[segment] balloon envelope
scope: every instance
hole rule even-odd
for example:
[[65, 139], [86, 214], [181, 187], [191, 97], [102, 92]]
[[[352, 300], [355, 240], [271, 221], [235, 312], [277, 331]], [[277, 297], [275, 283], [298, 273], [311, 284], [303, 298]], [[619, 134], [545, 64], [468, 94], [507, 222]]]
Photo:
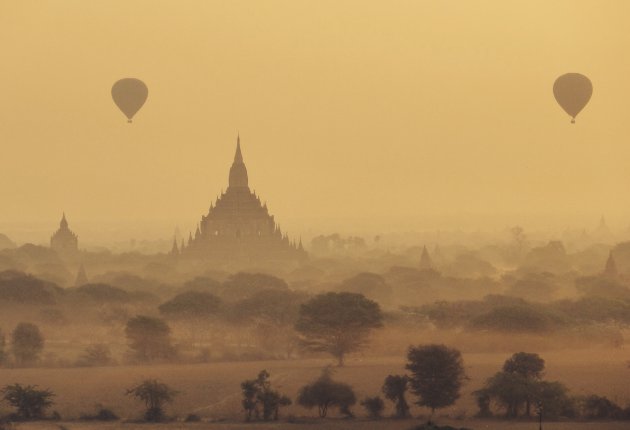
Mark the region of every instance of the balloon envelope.
[[121, 111], [125, 114], [130, 123], [133, 117], [144, 104], [148, 96], [148, 88], [141, 80], [133, 78], [125, 78], [117, 81], [113, 86], [111, 90], [112, 97], [115, 103]]
[[584, 75], [577, 73], [567, 73], [557, 78], [553, 87], [553, 92], [557, 102], [572, 118], [573, 123], [577, 115], [587, 104], [591, 97], [593, 89], [591, 81]]

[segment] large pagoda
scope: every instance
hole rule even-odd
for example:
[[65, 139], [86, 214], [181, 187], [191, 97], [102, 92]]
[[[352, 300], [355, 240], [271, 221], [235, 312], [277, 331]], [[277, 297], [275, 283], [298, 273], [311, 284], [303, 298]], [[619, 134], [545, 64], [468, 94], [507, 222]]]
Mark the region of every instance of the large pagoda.
[[[229, 185], [226, 191], [222, 193], [210, 207], [208, 214], [202, 217], [194, 235], [189, 235], [188, 245], [182, 245], [179, 251], [183, 256], [207, 258], [218, 262], [225, 261], [236, 263], [250, 263], [279, 262], [303, 259], [306, 255], [301, 242], [290, 241], [288, 236], [281, 231], [273, 216], [269, 214], [266, 203], [263, 204], [258, 196], [250, 190], [248, 183], [248, 175], [241, 151], [239, 135], [237, 142], [235, 157], [229, 173]], [[175, 243], [173, 252], [177, 252], [177, 247]]]
[[50, 242], [52, 249], [62, 256], [66, 256], [74, 254], [78, 252], [78, 238], [76, 234], [70, 230], [66, 218], [66, 217], [64, 212], [60, 223], [60, 227], [52, 236]]

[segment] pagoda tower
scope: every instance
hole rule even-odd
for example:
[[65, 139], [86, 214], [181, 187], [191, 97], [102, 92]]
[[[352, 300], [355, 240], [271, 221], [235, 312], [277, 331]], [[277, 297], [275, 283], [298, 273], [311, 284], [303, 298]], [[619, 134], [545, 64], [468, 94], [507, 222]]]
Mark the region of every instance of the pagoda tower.
[[210, 206], [208, 213], [202, 216], [200, 223], [196, 226], [194, 234], [190, 233], [189, 242], [185, 249], [179, 249], [182, 256], [205, 258], [217, 261], [225, 261], [241, 263], [282, 262], [289, 260], [298, 260], [306, 257], [306, 253], [301, 245], [291, 241], [286, 234], [282, 232], [273, 215], [269, 213], [266, 203], [262, 203], [260, 197], [250, 190], [248, 173], [243, 157], [240, 142], [240, 136], [238, 136], [234, 159], [229, 172], [228, 187]]
[[618, 272], [615, 260], [612, 251], [612, 249], [609, 253], [609, 255], [603, 272], [604, 276], [611, 278], [617, 278], [618, 276]]
[[60, 224], [60, 228], [51, 236], [51, 248], [59, 254], [64, 255], [74, 254], [78, 252], [78, 236], [70, 230], [64, 212]]
[[74, 285], [75, 287], [79, 287], [89, 283], [89, 281], [83, 264], [81, 264], [78, 270], [77, 276]]
[[419, 266], [421, 270], [428, 270], [433, 269], [433, 263], [431, 258], [425, 245], [423, 248]]

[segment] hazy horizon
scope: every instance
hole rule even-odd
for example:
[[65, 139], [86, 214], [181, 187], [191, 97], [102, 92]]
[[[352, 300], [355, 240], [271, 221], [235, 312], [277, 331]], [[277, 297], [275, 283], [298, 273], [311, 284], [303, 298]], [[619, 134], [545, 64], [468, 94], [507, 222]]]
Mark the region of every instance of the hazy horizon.
[[[98, 242], [105, 238], [168, 238], [177, 226], [187, 235], [226, 185], [238, 132], [252, 188], [267, 202], [271, 213], [292, 238], [323, 232], [371, 233], [449, 229], [497, 231], [517, 224], [529, 229], [595, 228], [603, 214], [612, 230], [627, 231], [630, 211], [623, 197], [630, 181], [627, 112], [630, 36], [624, 23], [630, 4], [622, 1], [436, 2], [292, 2], [113, 1], [107, 3], [6, 1], [0, 15], [0, 36], [5, 60], [0, 72], [0, 138], [5, 148], [0, 229], [14, 240], [47, 242], [64, 210], [81, 241]], [[565, 72], [581, 72], [593, 81], [594, 95], [574, 126], [552, 97], [552, 83]], [[140, 77], [149, 87], [149, 99], [130, 126], [109, 97], [112, 84], [123, 77]]]

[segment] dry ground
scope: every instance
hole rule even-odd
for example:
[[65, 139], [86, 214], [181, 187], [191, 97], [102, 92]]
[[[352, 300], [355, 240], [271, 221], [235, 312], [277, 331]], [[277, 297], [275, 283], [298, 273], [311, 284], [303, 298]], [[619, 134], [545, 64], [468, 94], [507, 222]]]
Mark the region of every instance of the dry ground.
[[[155, 425], [118, 423], [109, 424], [64, 422], [59, 424], [53, 423], [26, 423], [15, 426], [15, 430], [170, 430], [305, 430], [309, 429], [314, 430], [409, 430], [419, 423], [410, 420], [401, 421], [387, 420], [375, 421], [349, 420], [327, 420], [320, 423], [289, 423], [285, 422], [277, 423], [258, 423], [252, 424], [242, 423], [172, 423]], [[492, 421], [479, 421], [473, 420], [464, 422], [443, 420], [442, 424], [450, 424], [456, 427], [464, 425], [473, 430], [538, 430], [538, 423], [528, 422], [513, 423]], [[579, 423], [544, 423], [544, 430], [628, 430], [628, 422], [581, 422]]]
[[[180, 391], [176, 401], [168, 407], [168, 412], [181, 418], [190, 413], [198, 414], [205, 420], [228, 420], [221, 423], [172, 424], [153, 426], [126, 424], [96, 424], [72, 422], [62, 424], [68, 429], [127, 428], [169, 428], [230, 429], [253, 428], [262, 429], [285, 428], [297, 429], [314, 427], [311, 420], [301, 424], [293, 423], [242, 425], [239, 382], [253, 377], [263, 368], [271, 373], [274, 386], [294, 399], [300, 387], [318, 376], [322, 368], [334, 361], [322, 359], [284, 361], [220, 363], [191, 365], [126, 366], [122, 367], [55, 369], [0, 369], [0, 386], [11, 383], [34, 384], [53, 390], [57, 394], [54, 407], [66, 420], [73, 420], [83, 413], [92, 413], [98, 403], [109, 408], [125, 419], [139, 418], [142, 412], [141, 404], [125, 395], [125, 389], [145, 378], [158, 378]], [[571, 389], [572, 394], [596, 393], [607, 396], [623, 405], [630, 403], [630, 371], [626, 363], [630, 356], [630, 351], [618, 350], [553, 352], [542, 354], [547, 363], [547, 379], [561, 381]], [[468, 419], [477, 412], [471, 392], [479, 388], [487, 377], [498, 371], [506, 358], [507, 354], [463, 354], [469, 378], [458, 404], [439, 413], [441, 422], [478, 429], [534, 429], [531, 423], [481, 422]], [[335, 370], [335, 378], [353, 385], [359, 399], [379, 393], [382, 382], [388, 374], [404, 372], [404, 357], [365, 358], [355, 357], [349, 359], [346, 367]], [[414, 425], [412, 421], [390, 421], [372, 422], [361, 419], [365, 412], [358, 405], [353, 408], [359, 419], [354, 421], [330, 419], [316, 426], [322, 429], [380, 429], [407, 429]], [[630, 429], [629, 423], [556, 423], [544, 428], [562, 430], [567, 429]], [[312, 417], [317, 413], [294, 405], [282, 411], [283, 416]], [[59, 429], [55, 423], [20, 424], [19, 428]], [[427, 411], [415, 406], [412, 411], [417, 417]], [[2, 412], [8, 412], [7, 405], [2, 405]]]

